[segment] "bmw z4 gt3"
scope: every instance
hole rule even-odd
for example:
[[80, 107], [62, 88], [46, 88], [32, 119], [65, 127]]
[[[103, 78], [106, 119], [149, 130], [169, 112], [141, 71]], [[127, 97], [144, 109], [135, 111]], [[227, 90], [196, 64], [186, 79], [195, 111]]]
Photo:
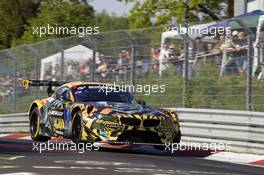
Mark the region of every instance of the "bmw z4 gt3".
[[[179, 143], [181, 138], [179, 120], [176, 113], [166, 109], [160, 109], [149, 107], [142, 101], [137, 102], [130, 92], [113, 89], [112, 85], [100, 83], [82, 82], [78, 82], [66, 83], [49, 81], [31, 80], [23, 80], [23, 87], [34, 86], [48, 86], [48, 91], [49, 97], [47, 98], [33, 101], [30, 107], [29, 113], [30, 133], [33, 140], [38, 141], [46, 141], [53, 137], [60, 137], [72, 139], [75, 143], [84, 142], [96, 142], [117, 143], [117, 142], [150, 144]], [[53, 93], [51, 86], [61, 86]], [[106, 88], [111, 88], [111, 90], [106, 93]]]

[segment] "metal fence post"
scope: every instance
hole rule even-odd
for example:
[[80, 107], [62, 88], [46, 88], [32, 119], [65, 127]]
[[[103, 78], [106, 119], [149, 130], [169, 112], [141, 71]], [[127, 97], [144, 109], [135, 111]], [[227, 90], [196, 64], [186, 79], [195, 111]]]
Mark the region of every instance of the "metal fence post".
[[87, 37], [89, 36], [87, 34], [85, 37], [85, 43], [86, 43], [91, 46], [92, 50], [92, 64], [90, 64], [90, 71], [91, 69], [90, 74], [90, 81], [94, 81], [93, 82], [95, 81], [95, 76], [96, 60], [96, 56], [97, 50], [96, 45], [93, 41], [91, 37]]
[[[35, 66], [36, 74], [36, 79], [39, 80], [40, 78], [40, 65], [39, 67], [40, 63], [39, 54], [34, 48], [33, 49], [31, 45], [28, 45], [28, 47], [32, 52], [35, 56], [36, 58]], [[39, 88], [37, 86], [36, 88], [35, 97], [37, 98], [39, 97], [39, 93], [38, 92]]]
[[96, 50], [97, 49], [93, 48], [93, 54], [92, 63], [91, 67], [92, 65], [91, 72], [91, 76], [93, 83], [95, 80], [95, 73], [96, 59]]
[[63, 47], [61, 47], [62, 46], [58, 44], [55, 40], [51, 40], [59, 49], [60, 47], [61, 52], [61, 57], [60, 64], [61, 66], [60, 71], [60, 75], [61, 81], [64, 81], [64, 51]]
[[132, 47], [131, 50], [132, 64], [132, 68], [131, 79], [131, 83], [135, 88], [136, 82], [136, 54], [135, 41], [133, 40], [131, 40]]
[[14, 79], [14, 95], [13, 102], [14, 108], [14, 112], [17, 112], [17, 101], [16, 103], [17, 99], [17, 62], [16, 58], [12, 52], [8, 49], [7, 50], [7, 51], [11, 58], [13, 58], [14, 64], [13, 62], [14, 66], [14, 72], [13, 70]]
[[60, 73], [61, 81], [64, 81], [64, 51], [62, 48], [61, 55], [61, 64], [60, 62], [61, 66]]
[[248, 39], [248, 45], [249, 47], [247, 53], [248, 62], [247, 77], [247, 89], [246, 87], [247, 91], [246, 93], [247, 97], [247, 109], [248, 111], [252, 111], [253, 109], [253, 98], [252, 93], [253, 89], [252, 82], [253, 84], [253, 79], [252, 75], [253, 71], [253, 51], [252, 47], [253, 47], [252, 39], [251, 37], [253, 36], [249, 36]]
[[189, 0], [186, 0], [185, 5], [185, 13], [184, 26], [186, 29], [186, 33], [184, 39], [184, 57], [183, 74], [183, 81], [184, 79], [183, 88], [183, 107], [187, 107], [188, 101], [189, 78], [189, 42], [188, 38], [189, 38], [188, 34], [189, 20]]
[[131, 80], [131, 86], [132, 84], [135, 88], [136, 82], [136, 43], [135, 39], [131, 38], [127, 32], [125, 31], [123, 31], [123, 34], [128, 38], [126, 39], [130, 42], [131, 46], [131, 51], [132, 65]]

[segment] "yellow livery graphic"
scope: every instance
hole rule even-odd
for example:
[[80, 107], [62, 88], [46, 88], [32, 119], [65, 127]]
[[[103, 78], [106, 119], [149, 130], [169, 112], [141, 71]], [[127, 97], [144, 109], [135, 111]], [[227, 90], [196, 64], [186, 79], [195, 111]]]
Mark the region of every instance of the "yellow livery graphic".
[[[46, 141], [53, 137], [60, 137], [72, 139], [76, 143], [82, 142], [129, 143], [144, 143], [156, 145], [161, 144], [174, 142], [179, 144], [181, 137], [181, 133], [179, 124], [179, 120], [176, 113], [166, 109], [161, 109], [149, 107], [142, 101], [137, 101], [131, 93], [125, 90], [114, 87], [110, 84], [87, 82], [70, 82], [72, 83], [40, 80], [23, 80], [22, 85], [26, 88], [30, 88], [30, 86], [47, 86], [48, 98], [36, 100], [30, 105], [29, 114], [30, 131], [32, 139], [36, 141]], [[54, 86], [58, 87], [55, 91], [51, 90]]]

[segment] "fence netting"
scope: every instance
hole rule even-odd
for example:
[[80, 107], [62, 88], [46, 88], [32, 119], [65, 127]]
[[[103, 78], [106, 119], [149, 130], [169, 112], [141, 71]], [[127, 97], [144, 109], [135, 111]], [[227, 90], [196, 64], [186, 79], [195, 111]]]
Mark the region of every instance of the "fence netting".
[[[263, 105], [264, 99], [263, 87], [264, 71], [263, 55], [264, 51], [263, 35], [249, 34], [241, 28], [232, 31], [232, 34], [213, 37], [194, 37], [186, 38], [179, 36], [167, 38], [162, 44], [162, 36], [165, 26], [152, 28], [132, 30], [122, 30], [81, 37], [77, 36], [43, 41], [0, 51], [0, 113], [23, 112], [27, 111], [31, 100], [47, 97], [46, 88], [32, 87], [26, 91], [21, 85], [22, 79], [35, 79], [69, 81], [90, 81], [115, 83], [121, 85], [134, 85], [136, 89], [135, 95], [137, 99], [144, 100], [149, 105], [160, 107], [185, 107], [242, 110], [247, 110], [250, 104], [255, 111], [264, 111]], [[184, 62], [186, 52], [188, 52], [188, 78], [183, 76], [185, 67]], [[184, 42], [188, 42], [188, 50], [184, 49]], [[258, 36], [259, 44], [253, 44]], [[248, 68], [252, 69], [253, 73], [249, 74]], [[184, 86], [187, 80], [188, 87]], [[248, 81], [250, 76], [253, 81]]]

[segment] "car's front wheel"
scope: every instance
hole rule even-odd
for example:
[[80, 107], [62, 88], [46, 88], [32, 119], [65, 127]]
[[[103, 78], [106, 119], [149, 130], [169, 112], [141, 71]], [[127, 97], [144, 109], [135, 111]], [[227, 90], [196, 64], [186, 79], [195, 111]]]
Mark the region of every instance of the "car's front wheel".
[[31, 137], [34, 141], [45, 142], [51, 139], [51, 137], [43, 136], [39, 135], [40, 125], [40, 113], [38, 108], [36, 107], [35, 107], [30, 114], [29, 120], [29, 124], [30, 132]]
[[[181, 140], [181, 132], [179, 129], [178, 133], [177, 133], [172, 141], [172, 143], [177, 144], [179, 144]], [[161, 151], [166, 151], [166, 146], [164, 145], [160, 146], [154, 146], [155, 149]]]
[[181, 133], [180, 129], [175, 137], [174, 136], [173, 143], [180, 143], [181, 139]]
[[82, 116], [80, 111], [79, 111], [75, 113], [73, 118], [72, 129], [72, 141], [75, 143], [80, 143], [82, 140], [82, 133], [83, 129], [82, 122]]

